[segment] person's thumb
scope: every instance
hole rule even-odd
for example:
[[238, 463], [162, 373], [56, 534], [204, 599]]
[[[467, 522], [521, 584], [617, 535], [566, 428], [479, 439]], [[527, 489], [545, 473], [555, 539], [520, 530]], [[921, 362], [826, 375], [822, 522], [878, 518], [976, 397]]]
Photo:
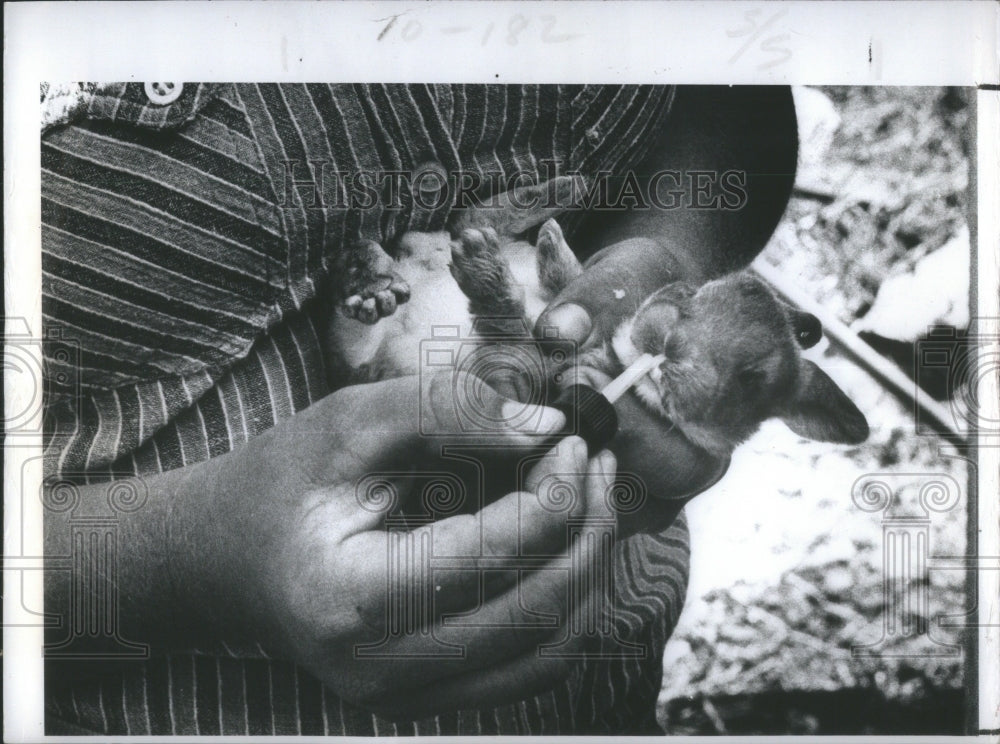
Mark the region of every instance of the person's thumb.
[[593, 322], [590, 314], [586, 308], [574, 302], [566, 302], [551, 307], [543, 312], [536, 323], [536, 333], [541, 337], [550, 338], [555, 337], [559, 339], [581, 344], [589, 338], [593, 327]]

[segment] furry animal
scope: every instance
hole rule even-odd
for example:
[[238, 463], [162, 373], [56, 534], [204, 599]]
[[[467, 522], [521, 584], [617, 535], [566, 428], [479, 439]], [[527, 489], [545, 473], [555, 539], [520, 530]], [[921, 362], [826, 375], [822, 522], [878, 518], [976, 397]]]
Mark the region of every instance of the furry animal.
[[747, 272], [737, 272], [696, 287], [681, 281], [666, 285], [646, 300], [632, 317], [618, 328], [609, 344], [615, 367], [623, 368], [644, 353], [664, 354], [665, 360], [633, 388], [648, 407], [667, 417], [693, 443], [718, 456], [726, 456], [770, 418], [778, 417], [797, 433], [812, 440], [859, 444], [867, 438], [869, 431], [865, 416], [816, 364], [801, 357], [798, 347], [812, 345], [817, 339], [818, 319], [781, 304], [763, 282]]
[[[328, 366], [340, 382], [360, 383], [418, 372], [420, 341], [429, 337], [436, 326], [457, 326], [464, 340], [488, 330], [491, 319], [517, 319], [527, 343], [536, 318], [556, 294], [583, 270], [552, 216], [572, 202], [577, 180], [562, 176], [544, 184], [519, 188], [494, 207], [462, 213], [449, 232], [407, 232], [392, 247], [394, 259], [377, 244], [368, 240], [342, 259], [336, 274], [342, 285], [333, 292], [338, 307], [330, 309], [326, 340]], [[533, 246], [523, 235], [547, 218]], [[531, 209], [514, 208], [514, 204], [537, 204]]]
[[[865, 417], [829, 377], [812, 362], [802, 358], [798, 349], [815, 344], [822, 332], [817, 318], [780, 303], [764, 283], [747, 272], [737, 272], [698, 286], [681, 280], [669, 283], [643, 300], [609, 338], [597, 339], [579, 353], [577, 363], [615, 376], [642, 354], [665, 354], [665, 361], [637, 384], [634, 391], [649, 408], [668, 419], [694, 444], [723, 458], [771, 417], [779, 417], [795, 432], [811, 439], [858, 444], [869, 435]], [[328, 336], [332, 364], [348, 371], [346, 378], [357, 383], [418, 372], [418, 347], [436, 325], [459, 326], [464, 339], [484, 330], [475, 318], [522, 318], [526, 335], [548, 303], [583, 270], [552, 217], [543, 223], [534, 246], [522, 234], [546, 216], [546, 210], [530, 211], [513, 220], [501, 213], [464, 216], [454, 233], [408, 233], [397, 243], [395, 260], [375, 254], [380, 266], [373, 291], [349, 294], [342, 313], [332, 315]], [[409, 294], [405, 305], [392, 301]], [[367, 308], [359, 318], [358, 307]]]

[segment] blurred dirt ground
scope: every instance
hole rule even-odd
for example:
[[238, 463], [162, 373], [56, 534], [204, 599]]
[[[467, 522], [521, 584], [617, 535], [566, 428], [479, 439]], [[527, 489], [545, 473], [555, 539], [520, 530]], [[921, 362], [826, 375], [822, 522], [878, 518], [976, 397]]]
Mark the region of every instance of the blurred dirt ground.
[[[885, 391], [875, 379], [824, 343], [807, 354], [830, 374], [867, 415], [873, 434], [863, 446], [847, 447], [806, 442], [773, 421], [737, 452], [726, 478], [687, 506], [692, 536], [692, 568], [686, 608], [666, 650], [658, 719], [669, 734], [770, 734], [961, 733], [964, 714], [962, 660], [957, 623], [966, 610], [963, 571], [934, 568], [934, 557], [965, 554], [966, 466], [955, 449], [936, 436], [916, 435], [913, 409]], [[971, 110], [966, 90], [931, 88], [821, 88], [795, 91], [803, 143], [797, 189], [781, 227], [760, 259], [778, 267], [829, 311], [906, 369], [928, 325], [944, 323], [960, 331], [968, 324], [969, 242], [966, 220], [969, 149], [965, 130]], [[954, 386], [933, 391], [960, 418]], [[921, 569], [922, 549], [934, 570]]]

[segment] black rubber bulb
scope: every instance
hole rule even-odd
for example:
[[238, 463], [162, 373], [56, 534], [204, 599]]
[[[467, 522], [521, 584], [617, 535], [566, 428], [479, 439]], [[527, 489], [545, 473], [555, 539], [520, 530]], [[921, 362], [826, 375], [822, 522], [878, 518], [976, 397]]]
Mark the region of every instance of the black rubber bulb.
[[566, 425], [559, 437], [577, 435], [584, 439], [588, 446], [589, 453], [593, 455], [605, 447], [618, 431], [618, 418], [613, 404], [600, 392], [591, 387], [581, 384], [574, 384], [564, 389], [551, 406], [563, 412], [567, 420]]

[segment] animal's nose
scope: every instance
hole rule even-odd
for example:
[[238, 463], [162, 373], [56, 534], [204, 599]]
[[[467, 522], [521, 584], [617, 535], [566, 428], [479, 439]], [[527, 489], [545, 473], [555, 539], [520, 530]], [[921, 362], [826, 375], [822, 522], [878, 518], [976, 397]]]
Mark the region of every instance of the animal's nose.
[[806, 349], [810, 348], [817, 344], [822, 337], [822, 325], [818, 318], [808, 312], [797, 311], [793, 317], [793, 329], [797, 343], [801, 348]]

